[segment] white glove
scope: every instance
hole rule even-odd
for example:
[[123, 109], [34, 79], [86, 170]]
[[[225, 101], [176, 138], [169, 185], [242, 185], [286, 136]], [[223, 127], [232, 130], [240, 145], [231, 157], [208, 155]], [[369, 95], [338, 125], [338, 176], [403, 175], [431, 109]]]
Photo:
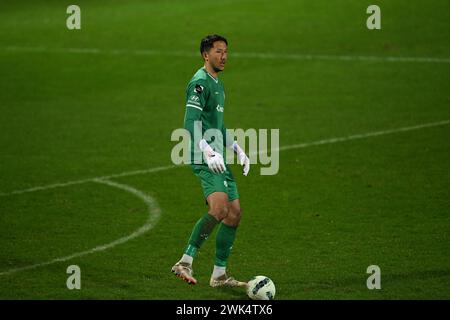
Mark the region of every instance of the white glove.
[[222, 173], [227, 170], [226, 169], [224, 162], [223, 156], [219, 153], [215, 152], [211, 147], [206, 141], [207, 140], [202, 139], [199, 143], [199, 146], [203, 153], [209, 168], [212, 172], [217, 173]]
[[237, 143], [235, 140], [233, 144], [233, 149], [236, 153], [239, 159], [240, 164], [243, 166], [243, 175], [246, 176], [248, 175], [250, 168], [250, 160], [242, 149]]

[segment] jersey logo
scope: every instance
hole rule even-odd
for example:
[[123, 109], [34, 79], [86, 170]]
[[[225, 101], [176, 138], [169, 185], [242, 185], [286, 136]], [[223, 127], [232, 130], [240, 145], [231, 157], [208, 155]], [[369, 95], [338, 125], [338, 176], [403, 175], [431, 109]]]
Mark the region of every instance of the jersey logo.
[[216, 108], [217, 111], [220, 112], [224, 112], [224, 107], [220, 106], [220, 104], [218, 104]]
[[198, 93], [199, 94], [203, 92], [204, 87], [198, 84], [196, 84], [195, 87], [194, 92]]
[[199, 101], [199, 97], [195, 95], [193, 95], [188, 99], [191, 101], [198, 102]]

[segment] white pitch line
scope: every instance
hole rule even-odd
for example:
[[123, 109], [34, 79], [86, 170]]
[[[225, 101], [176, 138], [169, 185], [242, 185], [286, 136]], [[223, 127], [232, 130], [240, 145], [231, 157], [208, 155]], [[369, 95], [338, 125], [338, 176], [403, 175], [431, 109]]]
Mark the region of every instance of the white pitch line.
[[275, 59], [302, 60], [321, 60], [344, 61], [361, 61], [384, 62], [404, 62], [427, 63], [450, 63], [450, 58], [422, 57], [406, 57], [398, 56], [400, 57], [390, 56], [364, 56], [358, 55], [354, 56], [346, 55], [335, 55], [313, 54], [293, 54], [271, 53], [241, 53], [237, 52], [232, 54], [232, 56], [246, 58]]
[[[434, 63], [450, 63], [450, 58], [442, 57], [417, 57], [385, 56], [341, 55], [322, 54], [282, 53], [257, 53], [233, 52], [231, 55], [238, 58], [276, 59], [299, 60], [352, 61], [390, 62]], [[178, 51], [166, 51], [143, 49], [110, 49], [88, 48], [61, 48], [41, 47], [11, 46], [4, 46], [0, 48], [2, 51], [23, 52], [46, 53], [63, 53], [86, 54], [99, 54], [122, 55], [142, 55], [165, 56], [192, 57], [198, 57], [198, 54]]]
[[[450, 124], [450, 120], [445, 120], [441, 121], [428, 123], [418, 125], [385, 130], [352, 135], [348, 136], [326, 139], [310, 142], [284, 146], [274, 150], [280, 151], [292, 149], [297, 149], [320, 145], [329, 144], [377, 136], [422, 129], [424, 128], [440, 126]], [[58, 183], [21, 190], [12, 191], [7, 193], [0, 193], [0, 197], [8, 196], [32, 192], [68, 186], [90, 182], [98, 180], [104, 180], [114, 178], [145, 174], [173, 169], [178, 167], [182, 167], [185, 165], [167, 165], [169, 166], [164, 166], [147, 169], [131, 171], [99, 177], [85, 179], [66, 182], [62, 183]], [[262, 150], [257, 153], [264, 152]]]
[[0, 196], [5, 196], [14, 195], [45, 190], [69, 186], [73, 185], [82, 184], [95, 181], [96, 180], [104, 180], [121, 177], [145, 174], [161, 171], [173, 168], [176, 166], [174, 165], [170, 165], [168, 166], [164, 166], [158, 167], [142, 170], [138, 170], [126, 172], [104, 176], [66, 182], [34, 187], [28, 189], [20, 190], [13, 191], [9, 193], [0, 193]]
[[442, 121], [423, 124], [419, 125], [386, 130], [372, 132], [361, 134], [350, 135], [350, 136], [334, 138], [321, 140], [313, 142], [307, 143], [296, 144], [287, 146], [280, 147], [278, 150], [280, 151], [292, 149], [303, 148], [307, 147], [334, 143], [366, 138], [371, 137], [384, 135], [401, 132], [423, 129], [424, 128], [439, 126], [450, 124], [450, 120], [446, 120]]
[[91, 249], [66, 256], [54, 259], [50, 261], [8, 270], [0, 272], [0, 276], [8, 275], [22, 271], [34, 269], [40, 267], [49, 265], [60, 262], [64, 262], [69, 260], [109, 249], [133, 239], [145, 233], [154, 227], [158, 220], [161, 213], [156, 201], [151, 197], [143, 192], [129, 186], [111, 181], [99, 179], [91, 179], [90, 182], [95, 182], [105, 184], [131, 193], [144, 201], [148, 208], [149, 215], [145, 224], [129, 235], [123, 237], [106, 244], [95, 247]]

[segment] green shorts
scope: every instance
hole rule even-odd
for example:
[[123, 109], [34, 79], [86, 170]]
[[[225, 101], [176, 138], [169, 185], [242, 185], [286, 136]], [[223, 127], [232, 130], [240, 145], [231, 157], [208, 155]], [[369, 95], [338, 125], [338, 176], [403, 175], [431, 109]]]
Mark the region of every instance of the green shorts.
[[191, 165], [195, 175], [200, 179], [203, 192], [205, 199], [213, 192], [224, 192], [228, 194], [229, 202], [239, 198], [239, 196], [236, 183], [232, 173], [228, 165], [226, 165], [226, 171], [221, 174], [216, 174], [211, 171], [206, 165]]

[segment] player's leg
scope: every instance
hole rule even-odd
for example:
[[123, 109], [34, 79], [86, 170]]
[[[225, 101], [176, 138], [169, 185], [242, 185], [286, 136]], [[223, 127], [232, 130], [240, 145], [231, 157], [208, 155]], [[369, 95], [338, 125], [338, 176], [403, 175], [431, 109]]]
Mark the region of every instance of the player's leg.
[[240, 222], [242, 213], [239, 199], [235, 199], [233, 200], [228, 202], [228, 213], [226, 217], [222, 220], [222, 224], [225, 224], [229, 226], [233, 226], [233, 227], [237, 228]]
[[226, 190], [225, 176], [223, 175], [214, 174], [208, 170], [198, 169], [193, 172], [200, 178], [204, 194], [207, 200], [209, 208], [208, 213], [204, 214], [195, 224], [188, 242], [188, 244], [180, 261], [172, 268], [172, 272], [186, 281], [191, 284], [196, 284], [196, 280], [193, 276], [192, 266], [193, 260], [197, 252], [205, 241], [213, 231], [216, 225], [228, 215], [228, 196]]
[[188, 242], [188, 245], [185, 251], [185, 256], [186, 262], [191, 263], [197, 252], [205, 241], [213, 231], [216, 225], [228, 215], [228, 195], [224, 192], [213, 192], [207, 196], [207, 201], [209, 208], [208, 213], [204, 214], [197, 222], [194, 227]]
[[215, 267], [213, 273], [213, 277], [217, 278], [225, 273], [227, 262], [230, 255], [231, 251], [236, 235], [237, 228], [239, 224], [241, 213], [240, 202], [238, 198], [228, 203], [229, 208], [227, 217], [221, 221], [217, 234], [216, 239], [216, 246]]
[[207, 196], [207, 200], [209, 207], [209, 211], [196, 222], [188, 242], [188, 245], [181, 259], [172, 269], [175, 274], [191, 284], [196, 284], [197, 282], [193, 276], [192, 263], [197, 252], [205, 241], [213, 231], [216, 225], [228, 215], [228, 195], [224, 192], [215, 192]]
[[216, 254], [213, 272], [210, 281], [210, 285], [214, 287], [225, 286], [235, 287], [240, 286], [245, 286], [246, 283], [237, 281], [227, 275], [226, 270], [227, 264], [236, 235], [236, 231], [240, 221], [242, 212], [240, 204], [239, 195], [237, 191], [237, 187], [230, 170], [227, 174], [227, 190], [230, 201], [228, 203], [228, 210], [227, 215], [221, 222], [216, 237]]

